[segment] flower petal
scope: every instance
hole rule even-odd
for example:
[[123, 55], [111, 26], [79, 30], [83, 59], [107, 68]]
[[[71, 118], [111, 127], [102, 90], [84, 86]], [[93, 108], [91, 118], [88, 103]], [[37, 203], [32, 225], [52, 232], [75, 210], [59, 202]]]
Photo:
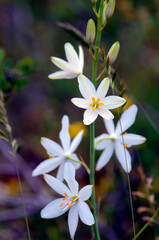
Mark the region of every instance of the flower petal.
[[36, 176], [42, 174], [47, 173], [55, 169], [60, 165], [63, 160], [63, 158], [61, 157], [57, 157], [49, 159], [48, 159], [39, 164], [33, 171], [32, 174], [32, 176]]
[[115, 132], [115, 128], [114, 121], [113, 120], [109, 120], [103, 119], [104, 121], [105, 127], [107, 131], [110, 135], [114, 133]]
[[79, 198], [83, 201], [85, 201], [89, 199], [92, 193], [92, 189], [93, 185], [88, 185], [84, 187], [79, 191]]
[[63, 150], [60, 145], [53, 141], [47, 138], [43, 137], [41, 139], [41, 143], [42, 145], [47, 151], [49, 155], [58, 156], [64, 155], [63, 154]]
[[[118, 140], [119, 139], [121, 143], [124, 142], [124, 144], [128, 145], [128, 147], [130, 147], [134, 145], [138, 145], [144, 143], [146, 140], [147, 139], [143, 137], [143, 136], [135, 134], [127, 133], [129, 134], [124, 134], [120, 136], [119, 136]], [[122, 137], [123, 135], [123, 139]]]
[[116, 134], [119, 135], [130, 127], [135, 121], [138, 109], [136, 105], [134, 104], [131, 106], [122, 114], [120, 119], [117, 124], [116, 129]]
[[109, 96], [107, 97], [102, 100], [103, 102], [106, 107], [106, 108], [111, 109], [112, 109], [122, 106], [126, 101], [124, 98], [116, 96]]
[[64, 198], [59, 198], [55, 200], [54, 200], [45, 206], [41, 211], [41, 217], [47, 219], [54, 218], [60, 216], [65, 213], [68, 209], [67, 207], [65, 210], [62, 209], [60, 205], [63, 201], [62, 199]]
[[96, 168], [97, 171], [101, 170], [101, 168], [103, 168], [108, 162], [112, 156], [113, 155], [114, 147], [114, 143], [111, 143], [103, 152], [99, 158], [97, 163]]
[[71, 79], [77, 77], [77, 74], [73, 72], [62, 71], [58, 71], [54, 73], [48, 75], [48, 78], [53, 80], [54, 79]]
[[104, 78], [98, 87], [97, 92], [97, 93], [96, 97], [101, 99], [105, 97], [108, 91], [110, 82], [110, 80], [107, 76], [107, 78]]
[[67, 72], [72, 72], [76, 73], [76, 71], [75, 67], [71, 64], [67, 62], [62, 59], [55, 57], [51, 57], [51, 61], [58, 67], [63, 70]]
[[84, 54], [83, 49], [80, 45], [79, 48], [79, 60], [81, 69], [81, 73], [83, 73], [84, 61]]
[[86, 109], [84, 113], [83, 119], [83, 123], [86, 125], [88, 125], [95, 121], [98, 115], [97, 110], [93, 110], [90, 108], [91, 109]]
[[65, 161], [63, 161], [63, 164], [62, 162], [58, 169], [56, 178], [60, 181], [62, 182], [64, 178], [64, 169]]
[[64, 151], [67, 152], [69, 150], [70, 146], [71, 139], [69, 133], [69, 119], [67, 115], [64, 115], [62, 119], [62, 128], [59, 134], [59, 137], [61, 141]]
[[102, 134], [99, 136], [95, 138], [95, 149], [98, 150], [102, 150], [106, 148], [111, 142], [111, 140], [102, 140], [102, 139], [111, 137], [110, 136], [110, 135], [103, 133], [105, 134]]
[[68, 187], [60, 181], [54, 177], [48, 174], [44, 174], [44, 178], [48, 185], [58, 193], [63, 196], [65, 196], [64, 192], [65, 193], [66, 191], [67, 195], [72, 196], [72, 195]]
[[78, 193], [78, 189], [79, 187], [78, 183], [75, 179], [75, 169], [73, 165], [71, 164], [73, 163], [68, 162], [66, 164], [65, 162], [64, 173], [64, 178], [66, 181], [70, 189], [74, 196], [75, 195]]
[[72, 153], [76, 150], [80, 143], [82, 139], [83, 135], [83, 130], [81, 130], [75, 137], [72, 141], [71, 145], [70, 146], [69, 152]]
[[78, 107], [85, 109], [87, 109], [89, 106], [89, 104], [85, 99], [81, 98], [73, 98], [72, 97], [71, 102]]
[[70, 43], [65, 43], [64, 47], [65, 51], [66, 57], [69, 63], [70, 63], [74, 66], [75, 66], [78, 71], [79, 65], [79, 59], [77, 53], [74, 48]]
[[68, 214], [68, 222], [69, 230], [71, 238], [72, 239], [74, 239], [74, 237], [78, 224], [79, 217], [78, 212], [78, 206], [77, 204], [73, 204], [75, 205], [71, 207]]
[[108, 109], [104, 108], [103, 109], [103, 105], [98, 111], [98, 114], [105, 119], [110, 120], [114, 118], [114, 116]]
[[81, 201], [79, 201], [78, 206], [79, 210], [79, 214], [81, 221], [85, 224], [90, 226], [94, 224], [95, 223], [93, 215], [90, 210], [88, 206], [85, 202]]
[[116, 142], [115, 145], [115, 152], [118, 159], [122, 167], [125, 171], [126, 172], [130, 173], [128, 172], [130, 172], [132, 168], [131, 163], [131, 158], [130, 154], [126, 148], [120, 143]]
[[96, 91], [96, 90], [93, 84], [88, 78], [83, 75], [79, 75], [78, 80], [79, 85], [79, 89], [81, 93], [84, 98], [90, 101], [92, 101], [92, 97], [95, 97]]

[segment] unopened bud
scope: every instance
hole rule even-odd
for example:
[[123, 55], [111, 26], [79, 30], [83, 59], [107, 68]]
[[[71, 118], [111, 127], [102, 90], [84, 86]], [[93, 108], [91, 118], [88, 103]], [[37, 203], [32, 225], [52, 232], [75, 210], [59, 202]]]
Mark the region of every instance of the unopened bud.
[[107, 55], [107, 59], [109, 62], [109, 64], [115, 63], [114, 62], [116, 59], [118, 55], [120, 47], [120, 43], [118, 41], [114, 43], [111, 47]]
[[115, 0], [109, 0], [109, 2], [107, 4], [107, 8], [105, 12], [106, 16], [106, 18], [109, 18], [113, 15], [115, 7]]
[[105, 24], [107, 20], [106, 13], [107, 9], [107, 5], [108, 5], [106, 1], [104, 3], [103, 13], [102, 20], [102, 25], [104, 25]]
[[96, 29], [95, 24], [93, 20], [94, 19], [89, 19], [87, 24], [86, 33], [86, 41], [90, 44], [92, 44], [94, 42]]

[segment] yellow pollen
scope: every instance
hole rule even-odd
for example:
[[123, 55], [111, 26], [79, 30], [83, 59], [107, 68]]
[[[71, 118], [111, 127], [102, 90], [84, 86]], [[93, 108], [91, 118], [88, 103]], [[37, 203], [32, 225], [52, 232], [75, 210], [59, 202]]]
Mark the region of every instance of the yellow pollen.
[[99, 103], [99, 107], [100, 106], [104, 105], [104, 103]]
[[69, 208], [74, 204], [69, 204], [68, 206]]
[[97, 102], [100, 102], [100, 98], [99, 99], [98, 97]]
[[63, 201], [62, 203], [60, 203], [61, 208], [62, 207], [64, 203]]
[[44, 140], [45, 139], [41, 138], [41, 141], [44, 142]]
[[67, 193], [65, 192], [64, 191], [64, 195], [68, 197]]
[[124, 147], [127, 148], [128, 148], [128, 144], [125, 144]]
[[49, 158], [54, 158], [54, 156], [52, 155], [50, 155]]
[[71, 203], [67, 202], [67, 206], [68, 205]]
[[91, 109], [94, 111], [97, 109], [93, 108]]
[[66, 200], [68, 198], [66, 197], [65, 197], [61, 200]]
[[127, 134], [127, 132], [123, 133], [126, 134]]
[[94, 103], [95, 102], [95, 98], [93, 96], [92, 98], [92, 102]]
[[72, 202], [75, 202], [75, 200], [71, 199]]
[[100, 109], [100, 105], [97, 109], [98, 111]]
[[89, 104], [89, 106], [93, 107], [93, 104]]

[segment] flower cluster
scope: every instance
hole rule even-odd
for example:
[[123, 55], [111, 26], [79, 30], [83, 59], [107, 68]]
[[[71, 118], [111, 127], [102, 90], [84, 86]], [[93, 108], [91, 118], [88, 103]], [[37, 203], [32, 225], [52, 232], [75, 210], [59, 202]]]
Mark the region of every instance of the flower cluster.
[[[54, 64], [62, 70], [49, 75], [49, 78], [54, 79], [69, 79], [77, 77], [79, 90], [83, 98], [72, 98], [71, 100], [74, 105], [85, 110], [83, 117], [83, 123], [86, 125], [90, 125], [96, 120], [99, 114], [103, 118], [107, 133], [104, 133], [94, 139], [95, 147], [98, 150], [104, 150], [99, 159], [96, 166], [96, 170], [99, 170], [105, 166], [112, 156], [114, 151], [122, 167], [126, 172], [130, 172], [132, 167], [130, 154], [127, 149], [128, 148], [134, 145], [142, 144], [146, 139], [142, 136], [125, 132], [134, 122], [137, 114], [137, 106], [133, 105], [127, 110], [123, 112], [115, 127], [113, 120], [114, 116], [110, 110], [123, 106], [127, 102], [124, 98], [114, 95], [110, 96], [106, 96], [108, 92], [111, 80], [107, 77], [103, 79], [96, 89], [92, 82], [83, 74], [84, 60], [83, 48], [79, 45], [79, 57], [74, 48], [70, 43], [66, 43], [64, 47], [68, 62], [56, 57], [52, 57], [51, 60]], [[35, 168], [32, 174], [34, 176], [43, 174], [45, 180], [52, 189], [62, 196], [62, 197], [56, 199], [43, 208], [41, 215], [42, 218], [55, 218], [69, 211], [68, 216], [68, 225], [71, 238], [73, 239], [77, 228], [79, 217], [83, 223], [90, 226], [95, 223], [94, 217], [85, 201], [89, 199], [92, 193], [92, 189], [93, 185], [88, 185], [84, 187], [79, 191], [79, 187], [78, 183], [75, 179], [75, 171], [82, 165], [88, 169], [84, 163], [80, 161], [76, 153], [75, 152], [82, 139], [83, 131], [80, 131], [71, 142], [71, 138], [69, 132], [69, 118], [65, 114], [62, 119], [62, 128], [59, 134], [61, 145], [45, 137], [41, 138], [41, 144], [46, 150], [49, 157]], [[107, 56], [107, 60], [111, 65], [115, 60], [119, 50], [119, 43], [115, 43], [112, 47]], [[46, 174], [57, 168], [58, 169], [56, 178], [48, 174]], [[114, 5], [110, 5], [111, 1], [107, 5], [107, 13], [111, 6], [112, 10]], [[63, 183], [63, 179], [68, 184]]]

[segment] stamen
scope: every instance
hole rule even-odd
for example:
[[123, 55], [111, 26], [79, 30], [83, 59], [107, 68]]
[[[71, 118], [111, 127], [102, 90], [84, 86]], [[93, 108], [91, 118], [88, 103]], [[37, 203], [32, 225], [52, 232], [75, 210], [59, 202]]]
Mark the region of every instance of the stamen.
[[63, 200], [66, 200], [67, 198], [68, 197], [64, 197]]
[[64, 195], [68, 197], [67, 193], [65, 192], [64, 191]]
[[94, 111], [97, 109], [93, 108], [91, 109]]
[[127, 148], [128, 148], [128, 144], [125, 144], [124, 147]]
[[44, 140], [45, 139], [41, 138], [41, 141], [44, 142]]
[[99, 103], [99, 107], [100, 106], [104, 105], [104, 103]]
[[61, 208], [62, 207], [64, 203], [63, 201], [62, 203], [60, 203]]
[[100, 102], [100, 98], [97, 98], [97, 102]]
[[67, 202], [67, 206], [68, 205], [71, 203]]
[[69, 208], [74, 204], [69, 204], [68, 206]]
[[123, 133], [126, 134], [127, 134], [127, 132]]
[[75, 200], [71, 199], [72, 202], [75, 202]]
[[54, 158], [54, 156], [52, 155], [50, 155], [49, 158]]
[[93, 104], [89, 104], [89, 106], [93, 107]]
[[98, 111], [100, 109], [100, 105], [97, 109]]
[[93, 96], [92, 98], [92, 102], [94, 103], [95, 102], [95, 98]]

